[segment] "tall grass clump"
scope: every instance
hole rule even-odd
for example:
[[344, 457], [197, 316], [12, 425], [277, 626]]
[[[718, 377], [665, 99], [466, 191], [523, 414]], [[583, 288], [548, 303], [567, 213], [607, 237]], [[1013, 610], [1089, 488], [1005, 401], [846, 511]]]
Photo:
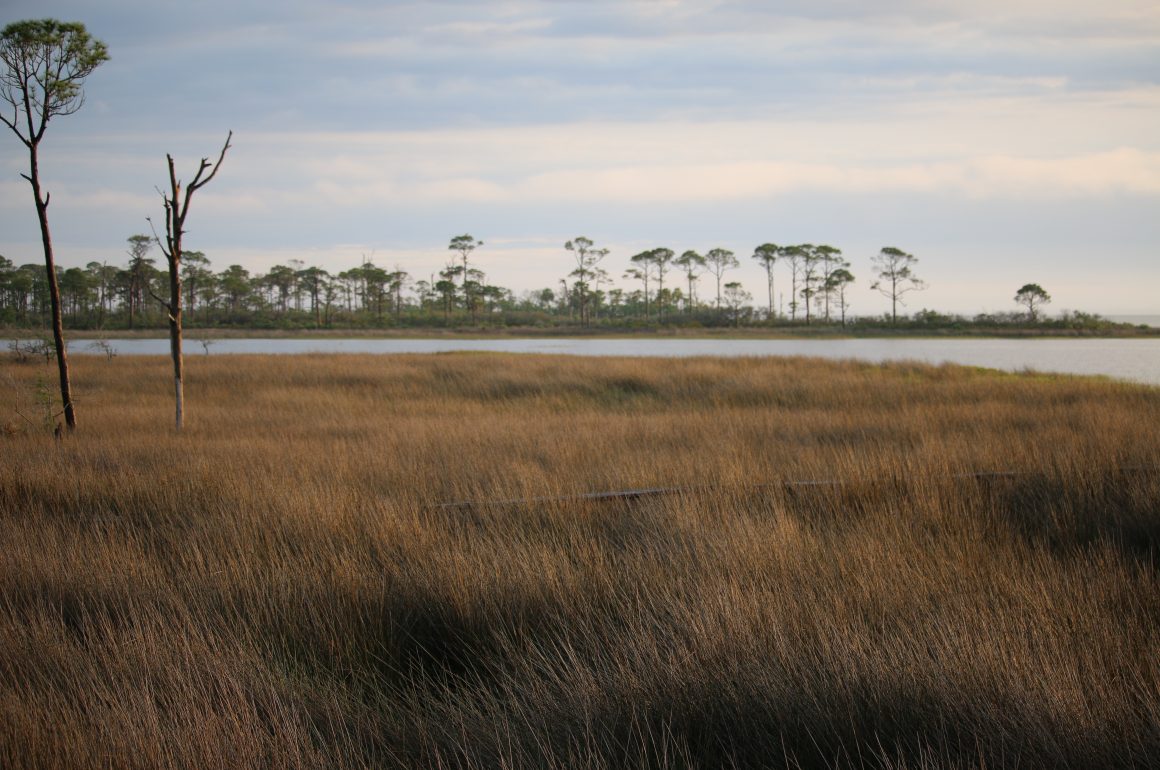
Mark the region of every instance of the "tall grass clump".
[[[459, 354], [428, 356], [209, 356], [187, 363], [187, 428], [174, 434], [165, 359], [78, 357], [75, 395], [88, 415], [82, 432], [58, 442], [31, 410], [42, 365], [5, 361], [0, 376], [0, 767], [584, 768], [1030, 768], [1145, 767], [1160, 753], [1160, 390], [1110, 381], [903, 364], [880, 366], [795, 359], [640, 360]], [[591, 497], [614, 490], [655, 490], [626, 497]]]

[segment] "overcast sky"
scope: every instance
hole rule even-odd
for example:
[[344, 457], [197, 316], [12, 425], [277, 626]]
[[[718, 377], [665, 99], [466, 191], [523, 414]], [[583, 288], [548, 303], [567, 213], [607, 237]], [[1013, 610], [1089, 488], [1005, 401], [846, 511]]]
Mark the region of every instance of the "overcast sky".
[[[84, 109], [52, 123], [43, 146], [42, 179], [52, 195], [50, 218], [60, 264], [125, 263], [126, 240], [163, 216], [158, 188], [166, 182], [165, 154], [172, 152], [185, 179], [234, 132], [233, 147], [218, 178], [194, 197], [186, 247], [204, 251], [217, 271], [237, 262], [256, 272], [296, 258], [338, 272], [367, 259], [426, 279], [446, 264], [450, 237], [468, 232], [486, 243], [475, 255], [489, 282], [519, 290], [553, 286], [574, 267], [562, 243], [581, 234], [612, 250], [602, 266], [619, 279], [632, 255], [647, 248], [733, 249], [744, 265], [731, 275], [765, 304], [764, 274], [750, 256], [758, 243], [827, 243], [842, 249], [857, 279], [851, 312], [872, 315], [889, 310], [888, 300], [871, 291], [871, 256], [887, 245], [912, 252], [930, 289], [910, 296], [909, 307], [967, 313], [1016, 310], [1012, 295], [1023, 283], [1038, 282], [1055, 297], [1051, 310], [1160, 314], [1160, 9], [1155, 0], [831, 1], [622, 0], [477, 2], [73, 0], [0, 0], [0, 24], [41, 16], [81, 22], [109, 47], [111, 59], [89, 78]], [[42, 261], [22, 145], [6, 130], [0, 137], [0, 253], [18, 264]], [[788, 304], [788, 271], [777, 272], [778, 292]]]

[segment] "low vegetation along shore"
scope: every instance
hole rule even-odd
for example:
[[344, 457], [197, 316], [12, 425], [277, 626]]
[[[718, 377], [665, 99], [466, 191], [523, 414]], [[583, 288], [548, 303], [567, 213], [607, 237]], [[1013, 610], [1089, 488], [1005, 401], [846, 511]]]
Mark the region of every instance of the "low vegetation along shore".
[[[186, 374], [187, 429], [173, 433], [169, 364], [164, 358], [77, 356], [73, 374], [82, 421], [76, 434], [52, 439], [52, 370], [35, 361], [0, 363], [0, 762], [4, 768], [190, 767], [702, 768], [723, 767], [1140, 767], [1160, 757], [1160, 390], [1108, 381], [989, 373], [963, 368], [762, 359], [619, 360], [457, 354], [428, 356], [191, 357]], [[662, 487], [665, 493], [591, 500], [586, 492]]]
[[[1076, 323], [1062, 320], [1033, 324], [1009, 322], [990, 323], [943, 317], [933, 320], [911, 319], [895, 324], [870, 321], [852, 322], [846, 325], [789, 323], [734, 326], [724, 325], [635, 324], [587, 326], [563, 323], [551, 324], [502, 321], [472, 324], [336, 327], [248, 327], [244, 326], [190, 327], [185, 328], [186, 345], [194, 347], [202, 340], [241, 338], [469, 338], [548, 337], [717, 338], [791, 339], [966, 337], [1001, 338], [1054, 337], [1136, 338], [1160, 336], [1160, 327], [1141, 324], [1118, 323], [1101, 319]], [[70, 350], [94, 340], [167, 338], [169, 330], [158, 326], [150, 328], [78, 329], [68, 331]], [[0, 327], [0, 338], [7, 339], [10, 351], [14, 340], [19, 349], [51, 352], [51, 337], [43, 328]]]

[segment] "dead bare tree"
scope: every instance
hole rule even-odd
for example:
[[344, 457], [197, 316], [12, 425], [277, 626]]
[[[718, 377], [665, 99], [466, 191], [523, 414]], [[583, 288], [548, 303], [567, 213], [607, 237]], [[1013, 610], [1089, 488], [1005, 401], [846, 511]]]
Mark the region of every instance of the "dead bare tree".
[[168, 263], [170, 292], [168, 301], [155, 296], [168, 311], [171, 354], [174, 370], [176, 420], [176, 431], [182, 431], [184, 419], [182, 330], [182, 281], [181, 276], [182, 238], [185, 233], [184, 227], [193, 194], [215, 177], [231, 144], [232, 134], [230, 130], [216, 163], [211, 163], [208, 158], [202, 158], [198, 169], [192, 182], [183, 190], [181, 181], [177, 177], [173, 156], [166, 154], [170, 183], [168, 193], [162, 193], [166, 218], [164, 242], [154, 233]]

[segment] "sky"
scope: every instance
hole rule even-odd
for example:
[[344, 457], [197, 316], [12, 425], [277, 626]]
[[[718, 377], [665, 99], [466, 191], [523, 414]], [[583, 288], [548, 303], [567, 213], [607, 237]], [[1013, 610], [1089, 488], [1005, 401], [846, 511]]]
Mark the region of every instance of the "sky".
[[[888, 245], [912, 253], [927, 290], [907, 295], [907, 308], [968, 314], [1017, 311], [1013, 296], [1024, 283], [1038, 283], [1053, 296], [1052, 311], [1160, 315], [1160, 5], [1153, 0], [930, 0], [598, 0], [253, 2], [249, 0], [0, 0], [0, 25], [32, 17], [79, 21], [109, 48], [110, 58], [85, 83], [86, 103], [78, 113], [53, 119], [42, 147], [42, 171], [58, 263], [68, 268], [94, 261], [125, 264], [127, 238], [162, 220], [167, 153], [188, 182], [202, 157], [216, 158], [230, 130], [234, 140], [219, 175], [194, 196], [185, 247], [204, 252], [217, 271], [237, 263], [256, 273], [296, 259], [338, 273], [365, 260], [427, 280], [447, 264], [449, 239], [467, 232], [485, 243], [473, 256], [488, 282], [521, 291], [555, 286], [576, 266], [564, 242], [581, 235], [610, 250], [602, 266], [626, 289], [629, 257], [648, 248], [733, 250], [743, 265], [725, 279], [741, 281], [762, 308], [767, 301], [765, 274], [751, 255], [758, 244], [826, 243], [841, 249], [855, 276], [849, 309], [860, 316], [888, 312], [890, 300], [873, 291], [872, 257]], [[22, 144], [5, 128], [0, 136], [0, 254], [18, 264], [43, 261]], [[789, 269], [777, 266], [775, 305], [789, 307]], [[712, 296], [711, 278], [702, 280], [701, 297]]]

